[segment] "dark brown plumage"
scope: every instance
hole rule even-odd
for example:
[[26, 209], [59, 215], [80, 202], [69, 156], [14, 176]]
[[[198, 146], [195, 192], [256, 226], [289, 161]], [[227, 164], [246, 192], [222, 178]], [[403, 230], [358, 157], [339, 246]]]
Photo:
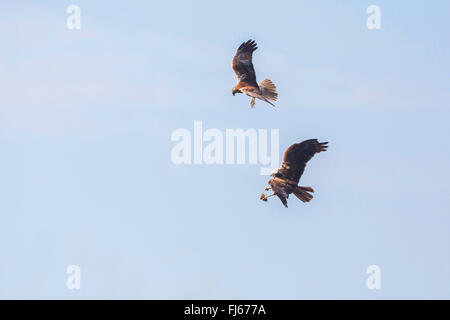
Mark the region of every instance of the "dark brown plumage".
[[232, 67], [237, 77], [239, 83], [235, 88], [239, 86], [241, 87], [246, 85], [251, 86], [257, 87], [256, 77], [254, 68], [252, 62], [252, 54], [257, 48], [256, 42], [250, 39], [249, 41], [242, 43], [238, 48], [234, 57], [232, 61]]
[[240, 93], [244, 93], [251, 97], [251, 106], [253, 107], [255, 103], [255, 98], [260, 99], [274, 106], [269, 100], [276, 101], [278, 96], [275, 86], [270, 79], [265, 79], [258, 84], [256, 80], [256, 76], [252, 61], [252, 54], [257, 48], [256, 42], [253, 40], [249, 40], [241, 44], [238, 48], [232, 62], [232, 67], [237, 77], [238, 83], [232, 90], [232, 94]]
[[290, 146], [285, 152], [283, 161], [281, 166], [279, 169], [272, 173], [273, 178], [268, 181], [270, 187], [266, 188], [266, 191], [272, 189], [273, 194], [266, 197], [263, 193], [260, 200], [267, 201], [267, 198], [276, 195], [281, 201], [287, 208], [287, 201], [289, 194], [293, 193], [299, 199], [304, 202], [310, 201], [313, 197], [309, 192], [313, 193], [315, 191], [310, 187], [306, 187], [298, 186], [299, 180], [303, 173], [307, 163], [315, 154], [327, 150], [327, 142], [320, 143], [317, 139], [311, 139]]

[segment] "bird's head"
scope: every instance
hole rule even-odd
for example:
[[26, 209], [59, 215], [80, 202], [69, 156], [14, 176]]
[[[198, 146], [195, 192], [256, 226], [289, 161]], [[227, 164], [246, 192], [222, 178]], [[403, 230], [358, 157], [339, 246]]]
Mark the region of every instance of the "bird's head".
[[236, 89], [235, 86], [232, 90], [233, 97], [236, 93], [241, 93], [240, 89]]
[[278, 174], [279, 170], [280, 169], [273, 169], [270, 174], [270, 176], [274, 177]]

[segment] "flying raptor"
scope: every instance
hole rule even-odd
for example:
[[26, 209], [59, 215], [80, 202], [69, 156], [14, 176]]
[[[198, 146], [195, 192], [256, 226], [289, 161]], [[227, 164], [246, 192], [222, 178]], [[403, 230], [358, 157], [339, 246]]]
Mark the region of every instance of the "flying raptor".
[[253, 108], [255, 103], [255, 98], [262, 100], [274, 106], [275, 105], [269, 101], [276, 101], [278, 96], [276, 91], [276, 87], [271, 80], [265, 79], [257, 84], [256, 77], [252, 61], [252, 54], [257, 48], [257, 43], [253, 40], [249, 40], [240, 45], [232, 61], [232, 67], [237, 77], [238, 83], [232, 90], [233, 97], [237, 93], [242, 93], [246, 94], [252, 98], [250, 104]]
[[317, 139], [311, 139], [290, 146], [285, 152], [283, 161], [281, 166], [279, 169], [275, 169], [271, 174], [273, 178], [268, 181], [269, 187], [265, 188], [265, 191], [272, 189], [273, 193], [274, 194], [267, 196], [262, 192], [260, 199], [266, 202], [268, 198], [277, 195], [285, 207], [287, 207], [287, 201], [289, 194], [294, 193], [295, 196], [303, 202], [309, 202], [313, 197], [309, 192], [313, 193], [315, 191], [310, 187], [297, 186], [303, 173], [307, 163], [315, 154], [327, 150], [328, 142], [319, 143]]

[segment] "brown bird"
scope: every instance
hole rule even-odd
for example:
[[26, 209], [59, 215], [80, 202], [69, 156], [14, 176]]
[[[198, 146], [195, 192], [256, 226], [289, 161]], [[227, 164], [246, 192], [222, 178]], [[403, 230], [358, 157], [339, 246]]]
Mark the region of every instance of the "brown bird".
[[265, 79], [257, 84], [255, 72], [252, 62], [252, 54], [257, 48], [256, 42], [253, 40], [249, 40], [240, 45], [232, 61], [232, 67], [237, 77], [238, 83], [232, 90], [233, 97], [237, 93], [242, 93], [246, 94], [252, 98], [250, 104], [253, 108], [255, 103], [255, 98], [262, 100], [274, 106], [269, 100], [276, 101], [278, 96], [276, 91], [276, 87], [271, 80]]
[[309, 202], [313, 197], [309, 192], [313, 193], [315, 191], [310, 187], [297, 186], [303, 173], [307, 163], [315, 154], [327, 150], [328, 142], [319, 143], [317, 139], [311, 139], [290, 146], [285, 152], [283, 162], [279, 169], [275, 169], [272, 173], [273, 178], [267, 182], [271, 186], [264, 189], [267, 191], [272, 189], [273, 193], [274, 194], [267, 196], [262, 192], [260, 199], [266, 202], [269, 197], [277, 195], [285, 207], [287, 207], [287, 201], [289, 194], [294, 193], [295, 196], [303, 202]]

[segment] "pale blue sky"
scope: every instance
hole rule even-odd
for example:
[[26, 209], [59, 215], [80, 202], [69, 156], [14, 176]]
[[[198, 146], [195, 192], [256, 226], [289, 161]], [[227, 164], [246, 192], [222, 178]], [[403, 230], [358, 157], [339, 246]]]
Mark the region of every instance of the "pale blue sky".
[[[20, 1], [0, 4], [0, 141], [2, 149], [0, 160], [0, 298], [204, 298], [270, 299], [333, 298], [450, 298], [450, 172], [449, 129], [450, 104], [449, 3], [445, 1], [222, 1], [121, 2], [76, 0], [68, 1]], [[264, 203], [258, 199], [268, 179], [259, 175], [259, 165], [174, 166], [170, 160], [171, 134], [177, 127], [192, 130], [194, 120], [202, 120], [205, 128], [280, 128], [280, 148], [313, 137], [330, 143], [329, 151], [312, 159], [301, 181], [315, 188], [315, 199], [306, 205], [292, 197], [286, 210], [277, 199]], [[258, 79], [269, 77], [278, 85], [279, 99], [276, 109], [260, 102], [251, 110], [248, 97], [230, 95], [236, 80], [230, 64], [237, 46], [251, 37], [259, 43], [254, 58]], [[66, 7], [72, 3], [81, 6], [81, 31], [66, 30]], [[71, 291], [66, 288], [66, 268], [73, 263], [82, 269], [81, 291]], [[366, 288], [366, 268], [375, 263], [382, 271], [382, 290], [371, 291]], [[372, 4], [381, 6], [381, 31], [366, 29], [366, 7]]]

